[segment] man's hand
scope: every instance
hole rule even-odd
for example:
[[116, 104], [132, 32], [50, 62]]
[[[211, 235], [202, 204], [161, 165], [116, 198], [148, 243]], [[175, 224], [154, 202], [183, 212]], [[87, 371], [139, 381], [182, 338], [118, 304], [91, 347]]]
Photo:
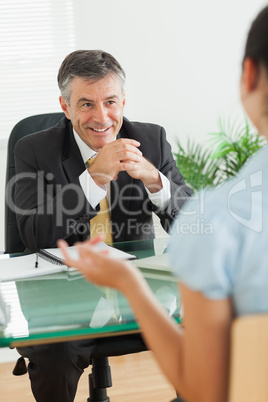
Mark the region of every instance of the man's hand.
[[139, 163], [143, 159], [142, 154], [138, 148], [141, 144], [139, 142], [131, 139], [122, 138], [105, 145], [100, 151], [92, 164], [88, 169], [88, 171], [97, 185], [100, 186], [104, 185], [108, 183], [112, 180], [116, 180], [117, 176], [120, 171], [134, 171], [140, 169]]
[[[129, 175], [133, 178], [136, 179], [140, 179], [150, 192], [153, 193], [160, 191], [162, 188], [162, 183], [159, 172], [153, 164], [145, 158], [143, 156], [140, 161], [135, 163], [135, 169], [130, 169], [126, 170]], [[133, 163], [132, 166], [134, 166]]]
[[139, 142], [131, 139], [122, 138], [105, 145], [100, 151], [96, 157], [92, 165], [88, 169], [88, 171], [97, 185], [101, 186], [106, 184], [113, 180], [116, 180], [119, 172], [122, 171], [126, 171], [132, 178], [141, 180], [151, 193], [157, 192], [162, 189], [162, 182], [158, 171], [153, 164], [143, 157], [142, 154], [138, 148], [141, 144]]

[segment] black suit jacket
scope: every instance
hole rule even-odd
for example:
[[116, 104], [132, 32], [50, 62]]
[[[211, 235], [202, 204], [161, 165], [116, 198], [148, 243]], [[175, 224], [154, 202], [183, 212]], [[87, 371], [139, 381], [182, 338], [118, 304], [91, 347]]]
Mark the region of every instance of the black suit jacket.
[[[15, 164], [17, 177], [15, 191], [15, 202], [17, 209], [17, 219], [21, 238], [26, 247], [33, 251], [40, 248], [55, 247], [57, 239], [65, 238], [71, 246], [75, 241], [85, 240], [90, 234], [89, 220], [99, 212], [99, 206], [94, 210], [86, 199], [79, 183], [79, 175], [86, 169], [74, 137], [72, 123], [64, 117], [57, 125], [45, 131], [29, 135], [17, 142], [15, 149]], [[120, 172], [117, 180], [111, 182], [111, 215], [114, 241], [124, 241], [153, 238], [152, 210], [160, 217], [162, 226], [167, 230], [183, 203], [191, 194], [191, 190], [186, 186], [173, 158], [170, 146], [166, 139], [165, 131], [162, 127], [151, 124], [131, 122], [125, 119], [117, 138], [133, 138], [141, 143], [140, 149], [144, 157], [151, 161], [156, 168], [169, 178], [171, 186], [171, 200], [165, 211], [160, 211], [150, 202], [142, 181], [133, 179], [125, 172]]]

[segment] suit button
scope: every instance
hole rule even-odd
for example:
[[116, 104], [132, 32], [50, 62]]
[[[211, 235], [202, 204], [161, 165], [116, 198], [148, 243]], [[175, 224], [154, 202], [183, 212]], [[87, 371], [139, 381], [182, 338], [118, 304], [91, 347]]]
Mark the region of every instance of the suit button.
[[178, 215], [179, 211], [177, 209], [173, 209], [171, 212], [172, 217], [176, 217]]

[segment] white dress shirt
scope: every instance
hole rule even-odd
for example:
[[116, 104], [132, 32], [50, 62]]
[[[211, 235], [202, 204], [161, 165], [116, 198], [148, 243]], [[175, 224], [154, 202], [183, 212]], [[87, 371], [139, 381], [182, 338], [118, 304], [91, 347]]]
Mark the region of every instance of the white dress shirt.
[[[79, 177], [80, 184], [87, 200], [94, 209], [106, 195], [110, 206], [110, 185], [102, 186], [98, 186], [92, 178], [87, 169], [86, 169]], [[170, 200], [171, 195], [170, 190], [170, 183], [166, 176], [159, 172], [162, 183], [162, 189], [156, 193], [152, 193], [145, 187], [147, 193], [149, 198], [154, 205], [162, 210], [166, 208]], [[96, 156], [98, 154], [88, 146], [73, 129], [75, 139], [86, 167], [86, 164], [89, 159]]]

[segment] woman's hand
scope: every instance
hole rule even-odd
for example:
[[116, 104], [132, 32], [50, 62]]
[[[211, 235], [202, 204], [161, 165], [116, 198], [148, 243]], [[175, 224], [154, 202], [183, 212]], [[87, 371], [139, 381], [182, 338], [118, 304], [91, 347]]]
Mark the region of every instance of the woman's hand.
[[103, 240], [103, 236], [98, 236], [82, 243], [76, 243], [75, 246], [78, 252], [78, 258], [72, 258], [68, 252], [68, 244], [63, 240], [59, 240], [57, 243], [63, 254], [64, 260], [66, 265], [78, 269], [86, 278], [88, 280], [98, 285], [115, 288], [124, 293], [130, 284], [136, 277], [141, 275], [134, 265], [129, 262], [115, 259], [109, 257], [109, 251], [98, 251], [94, 250], [94, 246]]

